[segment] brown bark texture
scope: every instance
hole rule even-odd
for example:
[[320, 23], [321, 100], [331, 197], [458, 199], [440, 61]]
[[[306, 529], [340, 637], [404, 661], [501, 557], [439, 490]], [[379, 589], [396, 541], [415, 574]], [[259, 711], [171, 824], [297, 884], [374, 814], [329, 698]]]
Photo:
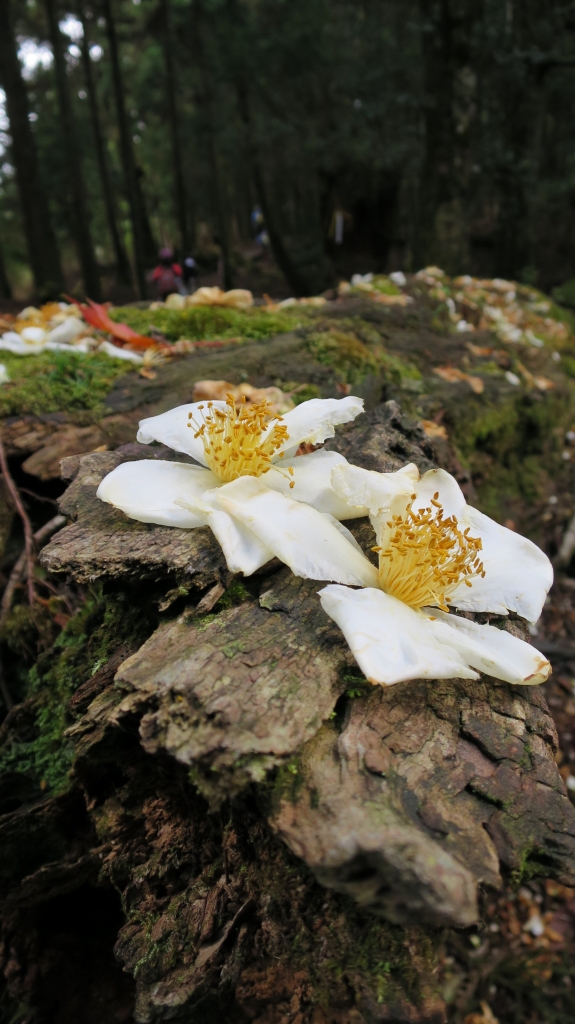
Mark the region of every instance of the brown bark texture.
[[[62, 511], [73, 521], [42, 550], [44, 568], [123, 596], [136, 609], [156, 604], [161, 621], [144, 643], [124, 642], [91, 675], [79, 677], [69, 705], [66, 741], [74, 751], [68, 789], [50, 798], [10, 782], [10, 799], [0, 815], [0, 881], [4, 903], [4, 962], [13, 1000], [36, 1007], [47, 978], [57, 978], [58, 956], [43, 930], [43, 907], [58, 907], [65, 916], [72, 898], [90, 920], [93, 885], [120, 893], [123, 918], [117, 922], [116, 956], [136, 981], [135, 1021], [258, 1021], [262, 1024], [394, 1021], [433, 1024], [445, 1020], [443, 1001], [434, 987], [434, 937], [439, 926], [465, 927], [478, 920], [481, 892], [500, 889], [503, 877], [541, 874], [575, 884], [575, 813], [555, 763], [557, 736], [541, 690], [509, 686], [483, 676], [479, 681], [415, 681], [383, 690], [364, 681], [338, 629], [322, 612], [316, 593], [322, 584], [297, 578], [274, 562], [248, 580], [232, 580], [209, 530], [182, 531], [130, 521], [94, 496], [101, 477], [126, 458], [167, 457], [163, 449], [132, 445], [66, 460], [63, 469], [72, 481], [62, 500]], [[433, 462], [422, 429], [388, 401], [328, 442], [367, 468], [388, 470], [413, 460], [425, 471]], [[1, 729], [0, 746], [20, 741], [30, 727], [33, 700], [12, 710]], [[125, 975], [109, 973], [117, 1014], [125, 1004]], [[365, 550], [374, 542], [367, 520], [350, 524]], [[493, 624], [525, 636], [522, 621], [491, 618]], [[98, 968], [101, 949], [94, 934], [93, 962]]]

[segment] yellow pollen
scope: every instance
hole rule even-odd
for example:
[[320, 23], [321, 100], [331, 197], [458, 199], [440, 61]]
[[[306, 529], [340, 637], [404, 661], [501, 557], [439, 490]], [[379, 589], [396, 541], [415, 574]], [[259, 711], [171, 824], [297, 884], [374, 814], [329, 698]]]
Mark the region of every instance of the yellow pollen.
[[[188, 427], [194, 429], [194, 437], [200, 437], [203, 444], [206, 462], [211, 470], [225, 483], [246, 475], [259, 477], [270, 469], [272, 458], [290, 437], [280, 416], [272, 414], [271, 407], [266, 400], [246, 407], [243, 396], [241, 409], [237, 411], [233, 395], [227, 394], [225, 411], [214, 407], [212, 402], [207, 402], [207, 414], [203, 404], [198, 407], [201, 414], [201, 423], [195, 422], [192, 413], [188, 414]], [[270, 429], [270, 425], [274, 420], [279, 421]]]
[[407, 506], [404, 515], [393, 515], [387, 526], [390, 532], [385, 545], [372, 548], [379, 554], [379, 581], [382, 590], [416, 609], [426, 606], [437, 606], [447, 612], [451, 593], [462, 582], [471, 587], [473, 578], [486, 575], [478, 553], [482, 548], [482, 539], [469, 536], [469, 527], [461, 532], [456, 516], [445, 518], [443, 508], [435, 494], [430, 506], [415, 512], [412, 507], [414, 496]]

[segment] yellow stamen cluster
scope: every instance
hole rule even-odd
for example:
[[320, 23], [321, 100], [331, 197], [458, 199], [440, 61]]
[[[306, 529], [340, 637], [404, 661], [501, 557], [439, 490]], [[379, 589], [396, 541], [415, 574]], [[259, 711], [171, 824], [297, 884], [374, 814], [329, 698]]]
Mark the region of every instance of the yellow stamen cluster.
[[[246, 401], [244, 396], [240, 410], [236, 410], [234, 396], [227, 394], [225, 411], [210, 402], [198, 407], [203, 421], [197, 424], [190, 412], [187, 426], [195, 430], [194, 437], [202, 439], [206, 462], [211, 470], [225, 483], [246, 475], [259, 477], [270, 469], [272, 458], [290, 437], [281, 417], [272, 413], [270, 405], [266, 400], [246, 407]], [[269, 430], [270, 424], [273, 420], [279, 421]]]
[[379, 579], [382, 590], [416, 609], [426, 606], [438, 606], [446, 612], [450, 601], [449, 594], [462, 582], [471, 587], [471, 580], [479, 576], [484, 577], [485, 572], [478, 553], [482, 548], [481, 538], [469, 536], [469, 527], [462, 532], [455, 516], [444, 518], [444, 511], [437, 491], [429, 506], [415, 512], [412, 507], [416, 495], [412, 495], [403, 515], [393, 515], [387, 525], [390, 535], [385, 546], [372, 548], [379, 553]]

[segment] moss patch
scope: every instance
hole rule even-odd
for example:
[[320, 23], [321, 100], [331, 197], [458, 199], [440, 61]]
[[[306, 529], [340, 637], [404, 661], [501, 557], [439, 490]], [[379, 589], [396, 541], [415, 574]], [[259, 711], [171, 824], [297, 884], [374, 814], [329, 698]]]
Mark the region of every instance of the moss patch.
[[6, 365], [11, 381], [0, 388], [0, 417], [4, 417], [29, 413], [39, 414], [60, 411], [99, 410], [103, 400], [111, 389], [116, 378], [130, 371], [125, 361], [114, 360], [105, 355], [95, 353], [84, 355], [65, 352], [55, 352], [21, 357], [2, 352], [2, 362]]
[[[67, 623], [50, 650], [40, 656], [28, 673], [26, 696], [35, 700], [35, 728], [33, 738], [20, 742], [9, 743], [0, 753], [0, 772], [8, 770], [27, 773], [39, 782], [42, 788], [52, 793], [59, 793], [66, 789], [73, 758], [73, 745], [64, 734], [71, 721], [67, 708], [68, 701], [77, 688], [101, 668], [121, 643], [130, 642], [143, 643], [156, 624], [155, 612], [137, 606], [124, 594], [105, 597], [100, 590], [93, 590], [78, 611]], [[30, 611], [22, 605], [14, 611], [21, 619], [23, 611], [30, 617]]]
[[206, 306], [181, 310], [160, 309], [154, 310], [122, 307], [112, 310], [110, 316], [117, 322], [121, 321], [143, 334], [148, 334], [153, 326], [163, 333], [168, 340], [175, 341], [181, 338], [198, 339], [230, 338], [235, 337], [262, 340], [296, 329], [306, 321], [306, 313], [299, 308], [267, 313], [263, 307], [256, 307], [244, 311]]

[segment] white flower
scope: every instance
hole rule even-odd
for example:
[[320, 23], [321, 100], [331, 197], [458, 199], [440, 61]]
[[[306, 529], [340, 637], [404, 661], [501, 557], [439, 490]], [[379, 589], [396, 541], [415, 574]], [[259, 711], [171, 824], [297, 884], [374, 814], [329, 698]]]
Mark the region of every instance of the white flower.
[[394, 474], [380, 474], [346, 464], [333, 469], [332, 487], [343, 500], [368, 508], [376, 534], [379, 565], [377, 585], [357, 591], [333, 584], [320, 591], [321, 605], [341, 629], [359, 665], [369, 681], [386, 685], [416, 678], [477, 678], [478, 671], [511, 683], [536, 684], [549, 676], [550, 664], [537, 650], [508, 632], [448, 613], [449, 604], [462, 610], [505, 614], [512, 610], [532, 622], [538, 619], [552, 579], [552, 567], [546, 556], [528, 540], [503, 527], [467, 504], [456, 480], [443, 470], [430, 470], [420, 479], [416, 466], [410, 464]]
[[223, 549], [230, 570], [248, 575], [275, 556], [284, 561], [296, 575], [357, 585], [375, 585], [377, 574], [346, 528], [337, 521], [366, 515], [366, 508], [352, 507], [331, 488], [331, 470], [348, 464], [340, 454], [321, 450], [294, 457], [301, 442], [319, 443], [335, 434], [335, 425], [353, 420], [363, 409], [363, 401], [355, 397], [307, 401], [282, 416], [270, 417], [267, 402], [242, 407], [237, 413], [233, 395], [226, 401], [187, 404], [141, 422], [137, 437], [142, 444], [157, 441], [194, 458], [200, 466], [156, 460], [123, 463], [104, 478], [96, 494], [139, 521], [183, 528], [210, 526]]

